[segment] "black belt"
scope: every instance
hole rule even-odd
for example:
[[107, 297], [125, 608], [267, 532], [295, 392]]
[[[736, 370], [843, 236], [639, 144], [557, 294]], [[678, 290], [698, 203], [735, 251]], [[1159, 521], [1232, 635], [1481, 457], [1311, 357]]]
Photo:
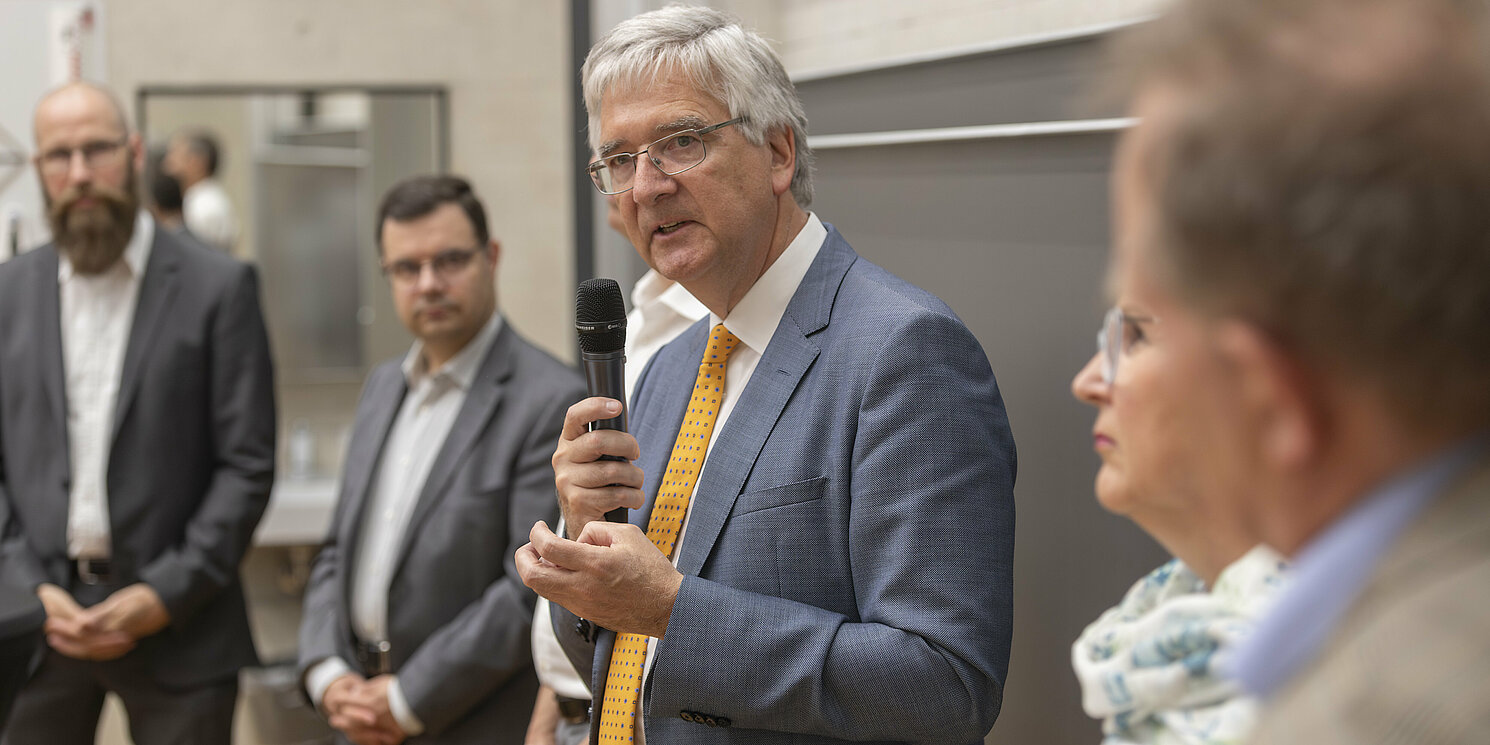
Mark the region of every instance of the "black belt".
[[354, 649], [358, 663], [362, 666], [364, 675], [368, 677], [391, 673], [391, 645], [386, 641], [371, 643], [355, 640]]
[[116, 578], [116, 570], [113, 562], [109, 559], [88, 559], [80, 558], [75, 560], [73, 567], [74, 573], [79, 582], [86, 585], [103, 585], [115, 583]]
[[587, 699], [572, 699], [556, 695], [559, 713], [564, 722], [571, 724], [578, 724], [588, 722], [590, 717], [591, 700]]

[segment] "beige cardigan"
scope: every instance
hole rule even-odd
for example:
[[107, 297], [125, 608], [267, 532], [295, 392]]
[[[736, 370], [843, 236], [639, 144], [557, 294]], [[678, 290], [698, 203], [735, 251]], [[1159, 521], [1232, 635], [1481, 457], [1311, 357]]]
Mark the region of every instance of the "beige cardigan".
[[1318, 657], [1267, 703], [1252, 741], [1258, 745], [1422, 745], [1490, 743], [1490, 458], [1485, 458], [1424, 511], [1389, 552]]

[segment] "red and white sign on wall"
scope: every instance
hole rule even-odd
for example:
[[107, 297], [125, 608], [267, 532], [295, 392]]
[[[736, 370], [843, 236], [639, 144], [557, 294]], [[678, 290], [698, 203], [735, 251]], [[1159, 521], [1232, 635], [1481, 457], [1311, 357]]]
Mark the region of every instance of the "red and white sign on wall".
[[97, 13], [92, 2], [53, 8], [50, 14], [49, 54], [50, 62], [50, 84], [54, 86], [81, 79], [90, 70], [96, 66], [97, 61], [90, 58], [99, 51], [95, 36]]

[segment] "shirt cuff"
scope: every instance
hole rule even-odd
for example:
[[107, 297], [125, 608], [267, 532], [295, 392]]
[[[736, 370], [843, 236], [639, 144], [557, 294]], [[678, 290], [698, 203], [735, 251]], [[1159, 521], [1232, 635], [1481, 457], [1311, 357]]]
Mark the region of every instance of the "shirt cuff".
[[424, 733], [424, 726], [409, 705], [403, 693], [398, 678], [394, 676], [389, 685], [387, 691], [388, 702], [391, 714], [405, 734], [411, 737]]
[[328, 657], [310, 668], [306, 676], [306, 685], [307, 691], [316, 709], [320, 710], [324, 694], [331, 684], [343, 675], [353, 672], [351, 666], [342, 659], [335, 657]]

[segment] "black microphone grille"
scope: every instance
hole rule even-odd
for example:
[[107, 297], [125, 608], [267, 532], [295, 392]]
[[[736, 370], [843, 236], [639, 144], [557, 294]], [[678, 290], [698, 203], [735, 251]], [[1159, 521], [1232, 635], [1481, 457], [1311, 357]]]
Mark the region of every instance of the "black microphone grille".
[[576, 296], [576, 328], [582, 351], [589, 353], [601, 353], [624, 349], [626, 334], [625, 307], [619, 285], [614, 279], [596, 278], [585, 281], [579, 285]]

